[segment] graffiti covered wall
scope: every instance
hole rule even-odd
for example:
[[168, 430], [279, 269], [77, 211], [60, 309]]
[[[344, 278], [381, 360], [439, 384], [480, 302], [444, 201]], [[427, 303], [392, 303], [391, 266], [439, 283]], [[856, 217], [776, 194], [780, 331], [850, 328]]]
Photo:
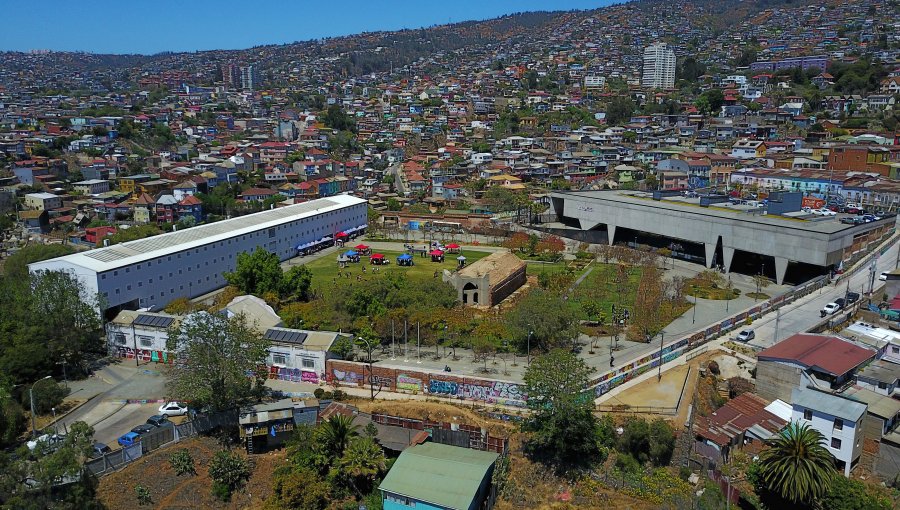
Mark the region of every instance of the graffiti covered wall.
[[[383, 390], [425, 394], [460, 400], [470, 400], [517, 407], [524, 407], [527, 398], [522, 385], [505, 381], [475, 378], [450, 376], [443, 373], [434, 374], [403, 369], [393, 369], [377, 366], [373, 368], [375, 385]], [[369, 384], [368, 366], [364, 364], [330, 359], [327, 363], [326, 377], [332, 384], [363, 387]]]

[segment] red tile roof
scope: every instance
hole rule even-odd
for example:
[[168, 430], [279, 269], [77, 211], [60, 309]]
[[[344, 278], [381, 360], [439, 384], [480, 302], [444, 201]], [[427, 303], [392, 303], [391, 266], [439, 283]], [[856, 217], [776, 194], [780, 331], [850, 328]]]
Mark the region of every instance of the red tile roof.
[[202, 203], [198, 198], [192, 195], [188, 195], [178, 204], [181, 205], [186, 206], [201, 205]]
[[815, 368], [837, 376], [843, 375], [871, 359], [875, 356], [875, 352], [861, 347], [842, 339], [830, 336], [809, 334], [796, 334], [773, 346], [758, 353], [758, 360], [794, 362], [809, 368]]

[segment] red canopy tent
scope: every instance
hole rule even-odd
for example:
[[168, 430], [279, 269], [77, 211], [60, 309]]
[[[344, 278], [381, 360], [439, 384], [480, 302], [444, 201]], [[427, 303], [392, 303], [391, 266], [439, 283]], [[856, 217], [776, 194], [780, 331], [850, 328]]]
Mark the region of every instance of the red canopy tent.
[[375, 253], [370, 256], [370, 263], [376, 265], [382, 265], [387, 263], [387, 259], [385, 259], [384, 255], [379, 253]]
[[375, 259], [384, 259], [384, 255], [379, 253], [372, 254], [370, 258]]
[[441, 250], [437, 249], [433, 250], [429, 253], [432, 259], [432, 261], [437, 262], [442, 262], [444, 257], [444, 252]]
[[346, 238], [350, 236], [345, 232], [338, 232], [335, 237], [338, 238]]
[[369, 249], [369, 246], [368, 246], [364, 244], [360, 244], [354, 247], [358, 251], [364, 251]]
[[452, 253], [458, 253], [460, 249], [460, 245], [453, 243], [446, 245], [447, 250]]

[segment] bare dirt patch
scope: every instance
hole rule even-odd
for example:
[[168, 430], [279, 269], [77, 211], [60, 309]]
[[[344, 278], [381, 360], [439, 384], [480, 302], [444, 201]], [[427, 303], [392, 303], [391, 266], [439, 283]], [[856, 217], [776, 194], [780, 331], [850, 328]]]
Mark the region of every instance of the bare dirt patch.
[[[191, 438], [171, 447], [159, 449], [132, 463], [120, 471], [101, 478], [97, 496], [106, 508], [139, 508], [134, 487], [141, 484], [151, 492], [152, 504], [149, 508], [166, 509], [240, 509], [261, 507], [264, 499], [271, 494], [272, 476], [274, 470], [286, 460], [282, 450], [249, 457], [253, 466], [251, 478], [244, 489], [235, 493], [230, 502], [225, 503], [214, 498], [211, 493], [212, 483], [208, 474], [209, 463], [214, 454], [221, 448], [213, 438]], [[187, 449], [194, 458], [197, 475], [176, 476], [168, 461], [170, 455], [180, 449]]]
[[363, 412], [385, 414], [412, 419], [475, 425], [485, 428], [491, 435], [500, 436], [507, 436], [517, 429], [515, 424], [486, 417], [476, 409], [469, 407], [440, 402], [416, 400], [398, 401], [373, 401], [359, 400], [352, 403]]

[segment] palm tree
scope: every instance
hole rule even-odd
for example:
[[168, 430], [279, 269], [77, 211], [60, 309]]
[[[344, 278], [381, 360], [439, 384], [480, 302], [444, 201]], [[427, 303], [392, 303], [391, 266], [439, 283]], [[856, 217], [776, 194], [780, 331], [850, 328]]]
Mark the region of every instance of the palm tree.
[[351, 485], [361, 494], [369, 493], [376, 477], [386, 469], [386, 459], [382, 450], [376, 442], [370, 437], [358, 437], [351, 440], [349, 445], [344, 454], [339, 460], [336, 467], [341, 475], [347, 478]]
[[782, 433], [768, 441], [769, 448], [761, 453], [760, 460], [762, 480], [768, 489], [782, 498], [794, 504], [808, 504], [823, 496], [827, 491], [834, 473], [832, 456], [823, 445], [825, 439], [821, 433], [805, 424], [795, 422], [788, 425]]
[[340, 458], [350, 442], [351, 438], [359, 435], [358, 430], [359, 426], [354, 424], [352, 417], [338, 414], [330, 417], [327, 421], [323, 422], [318, 429], [318, 439], [322, 446], [323, 451], [327, 452], [331, 458]]

